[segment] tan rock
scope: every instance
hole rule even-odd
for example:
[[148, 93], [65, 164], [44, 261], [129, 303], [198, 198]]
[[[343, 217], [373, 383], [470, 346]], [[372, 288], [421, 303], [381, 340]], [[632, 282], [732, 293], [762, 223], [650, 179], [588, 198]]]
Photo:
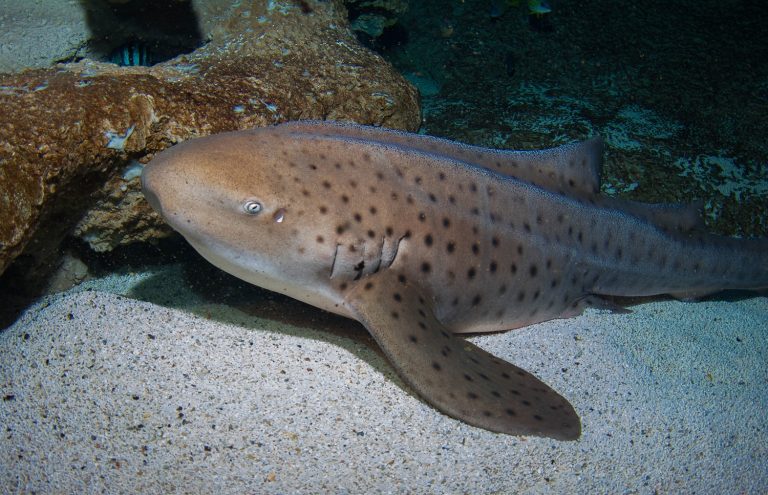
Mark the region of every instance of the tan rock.
[[0, 274], [23, 250], [34, 258], [47, 257], [78, 222], [77, 234], [98, 250], [107, 250], [123, 243], [154, 238], [164, 227], [142, 200], [138, 191], [137, 163], [145, 163], [155, 152], [191, 137], [297, 119], [316, 118], [347, 120], [413, 130], [420, 124], [417, 92], [381, 58], [358, 44], [347, 27], [346, 14], [340, 0], [306, 2], [253, 0], [240, 2], [236, 8], [202, 10], [200, 24], [210, 42], [195, 52], [152, 67], [119, 67], [113, 64], [88, 61], [0, 76]]

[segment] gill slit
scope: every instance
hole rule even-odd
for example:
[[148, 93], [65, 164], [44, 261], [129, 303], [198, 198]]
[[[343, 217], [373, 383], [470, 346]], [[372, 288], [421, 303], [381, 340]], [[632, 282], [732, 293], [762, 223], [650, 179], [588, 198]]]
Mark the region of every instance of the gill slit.
[[330, 274], [329, 278], [333, 279], [335, 274], [336, 268], [336, 263], [338, 258], [339, 250], [340, 246], [341, 248], [341, 244], [337, 243], [335, 248], [331, 266], [330, 270]]

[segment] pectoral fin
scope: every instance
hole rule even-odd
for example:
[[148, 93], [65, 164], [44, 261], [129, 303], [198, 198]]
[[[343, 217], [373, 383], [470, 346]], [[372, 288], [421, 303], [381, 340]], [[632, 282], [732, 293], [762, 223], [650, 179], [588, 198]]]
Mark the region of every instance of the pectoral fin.
[[562, 397], [531, 374], [490, 354], [469, 342], [455, 336], [435, 318], [429, 301], [415, 285], [409, 284], [405, 276], [388, 270], [366, 278], [348, 295], [347, 304], [374, 337], [402, 378], [426, 401], [444, 413], [470, 424], [492, 431], [517, 435], [535, 435], [564, 440], [576, 440], [580, 434], [580, 420], [571, 405]]

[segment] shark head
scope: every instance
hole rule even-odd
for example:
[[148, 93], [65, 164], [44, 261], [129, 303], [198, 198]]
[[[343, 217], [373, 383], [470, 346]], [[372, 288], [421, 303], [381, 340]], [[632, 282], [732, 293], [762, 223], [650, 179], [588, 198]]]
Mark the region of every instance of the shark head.
[[334, 225], [313, 207], [312, 200], [316, 192], [311, 184], [302, 184], [299, 172], [291, 172], [291, 168], [299, 165], [276, 150], [274, 141], [267, 142], [263, 133], [223, 133], [188, 141], [161, 152], [144, 168], [141, 180], [145, 196], [150, 205], [204, 257], [216, 266], [248, 282], [341, 314], [338, 297], [327, 284], [334, 257], [334, 246], [330, 243], [318, 243], [319, 232], [328, 232], [328, 239], [332, 236]]

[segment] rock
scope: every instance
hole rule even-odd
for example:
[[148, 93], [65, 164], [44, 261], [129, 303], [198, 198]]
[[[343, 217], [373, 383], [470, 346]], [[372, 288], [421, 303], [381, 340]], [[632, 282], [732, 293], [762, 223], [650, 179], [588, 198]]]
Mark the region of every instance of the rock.
[[345, 3], [350, 11], [351, 25], [352, 29], [366, 34], [372, 38], [380, 37], [386, 28], [393, 26], [398, 22], [398, 17], [408, 10], [408, 0], [346, 0]]
[[[341, 0], [299, 2], [258, 0], [234, 2], [222, 1], [189, 3], [206, 6], [196, 12], [201, 39], [210, 41], [193, 52], [150, 67], [126, 67], [90, 60], [0, 76], [0, 274], [23, 252], [32, 263], [49, 258], [64, 237], [77, 225], [76, 234], [97, 250], [104, 251], [129, 242], [149, 240], [168, 230], [140, 197], [138, 178], [141, 165], [162, 149], [191, 137], [306, 118], [347, 120], [415, 131], [420, 120], [417, 92], [387, 62], [359, 44], [350, 32]], [[128, 40], [128, 30], [118, 35]]]
[[63, 292], [75, 286], [89, 278], [89, 273], [88, 266], [81, 260], [69, 252], [65, 251], [61, 257], [60, 264], [52, 274], [48, 280], [45, 292], [49, 294]]

